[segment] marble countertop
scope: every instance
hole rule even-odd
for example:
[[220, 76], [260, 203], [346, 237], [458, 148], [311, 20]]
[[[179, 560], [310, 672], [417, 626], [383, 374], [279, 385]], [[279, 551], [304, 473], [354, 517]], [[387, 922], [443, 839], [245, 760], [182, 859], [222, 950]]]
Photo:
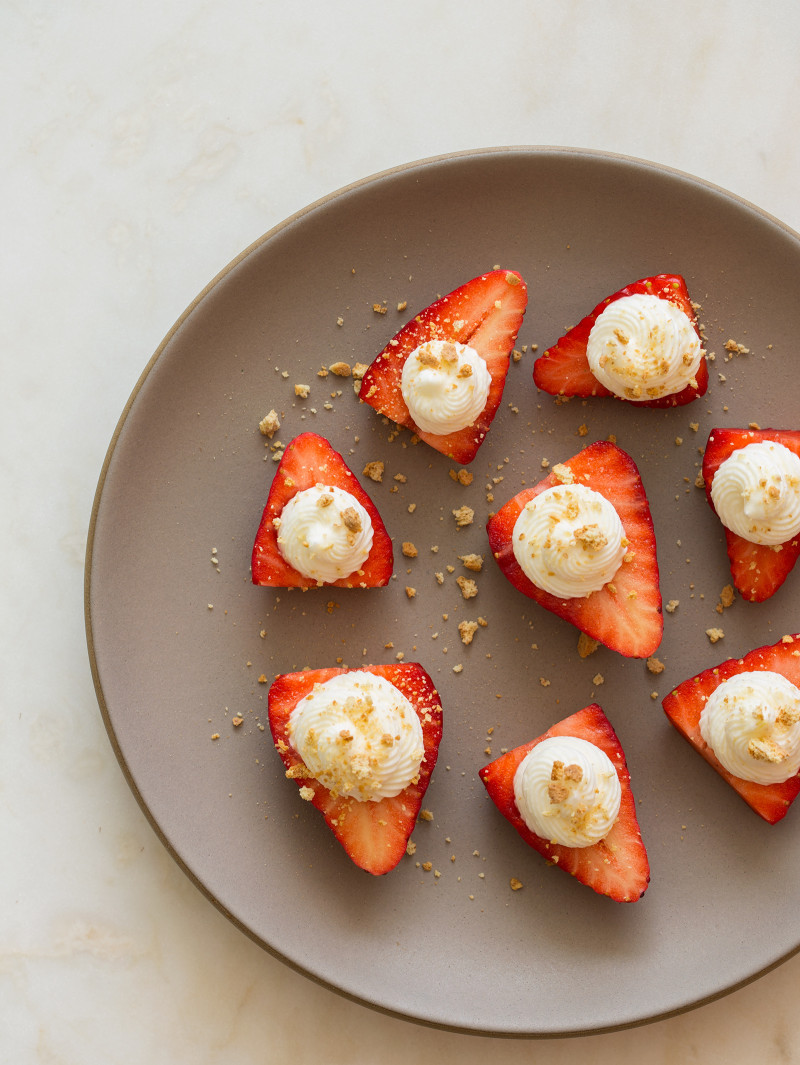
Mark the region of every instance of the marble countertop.
[[718, 1001], [642, 1028], [564, 1040], [511, 1041], [439, 1031], [380, 1014], [319, 986], [264, 952], [227, 921], [187, 879], [155, 836], [124, 780], [99, 714], [87, 653], [83, 618], [84, 554], [96, 482], [117, 420], [147, 360], [185, 307], [232, 258], [273, 225], [332, 190], [387, 168], [442, 153], [502, 145], [561, 145], [606, 150], [667, 164], [727, 188], [800, 230], [800, 107], [800, 6], [783, 0], [754, 9], [744, 0], [646, 5], [508, 0], [502, 8], [419, 0], [389, 6], [353, 0], [344, 4], [177, 0], [121, 6], [92, 1], [17, 0], [0, 10], [4, 125], [3, 386], [2, 512], [6, 557], [2, 620], [6, 660], [0, 728], [0, 1058], [16, 1065], [314, 1061], [387, 1065], [434, 1056], [443, 1065], [479, 1062], [494, 1050], [508, 1062], [561, 1063], [583, 1054], [598, 1062], [794, 1062], [800, 1046], [800, 1016], [795, 1006], [800, 957]]

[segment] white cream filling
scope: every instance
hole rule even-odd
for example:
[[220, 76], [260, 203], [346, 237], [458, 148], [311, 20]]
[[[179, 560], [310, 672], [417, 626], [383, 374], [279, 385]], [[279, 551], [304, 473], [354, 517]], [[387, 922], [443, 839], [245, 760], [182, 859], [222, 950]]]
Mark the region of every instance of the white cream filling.
[[301, 757], [310, 775], [335, 794], [351, 797], [359, 801], [376, 801], [397, 795], [418, 778], [424, 754], [423, 729], [413, 705], [399, 689], [385, 678], [368, 672], [355, 671], [338, 675], [318, 685], [299, 702], [290, 715], [288, 729], [291, 744]]
[[276, 523], [278, 547], [284, 559], [302, 575], [322, 583], [329, 583], [348, 577], [359, 569], [369, 556], [373, 540], [373, 526], [368, 512], [352, 494], [337, 487], [318, 484], [310, 488], [299, 492], [288, 501]]
[[691, 321], [684, 311], [668, 300], [649, 294], [635, 294], [612, 301], [597, 318], [588, 338], [587, 357], [591, 371], [600, 383], [617, 396], [635, 402], [643, 402], [678, 393], [695, 380], [703, 355], [701, 343]]
[[776, 546], [791, 539], [800, 532], [800, 457], [780, 443], [759, 440], [734, 451], [717, 469], [711, 485], [711, 499], [721, 521], [731, 531], [753, 543]]
[[760, 784], [770, 784], [784, 781], [795, 775], [800, 768], [800, 689], [781, 674], [767, 670], [738, 673], [720, 684], [709, 697], [700, 715], [700, 733], [725, 769], [741, 779]]
[[457, 342], [433, 340], [418, 346], [407, 358], [403, 367], [401, 385], [403, 398], [416, 425], [424, 432], [440, 435], [458, 431], [473, 424], [485, 407], [491, 386], [491, 376], [485, 361], [473, 348]]
[[514, 776], [514, 797], [520, 814], [530, 830], [546, 840], [570, 847], [588, 847], [605, 838], [617, 820], [621, 801], [621, 786], [615, 767], [605, 752], [589, 741], [571, 736], [549, 737], [533, 747], [520, 764]]
[[587, 486], [576, 484], [563, 484], [546, 489], [528, 502], [518, 517], [512, 533], [512, 545], [515, 557], [526, 575], [536, 586], [561, 598], [577, 598], [599, 590], [613, 578], [625, 557], [628, 544], [618, 512], [605, 497]]

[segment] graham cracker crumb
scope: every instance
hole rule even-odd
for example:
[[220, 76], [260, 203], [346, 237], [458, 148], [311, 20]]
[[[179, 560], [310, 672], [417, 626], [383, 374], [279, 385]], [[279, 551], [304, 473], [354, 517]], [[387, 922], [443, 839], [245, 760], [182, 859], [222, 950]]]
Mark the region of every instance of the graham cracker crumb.
[[716, 607], [716, 611], [722, 615], [723, 610], [729, 608], [735, 600], [735, 592], [733, 586], [729, 584], [724, 586], [721, 592], [719, 601]]
[[552, 469], [552, 475], [557, 481], [563, 484], [569, 484], [574, 483], [574, 475], [570, 468], [564, 464], [558, 462]]
[[523, 884], [517, 877], [512, 877], [509, 882], [511, 890], [516, 892], [523, 888]]
[[581, 632], [579, 636], [577, 648], [580, 657], [585, 658], [594, 653], [599, 646], [599, 642], [591, 638], [586, 633]]
[[329, 366], [330, 372], [337, 376], [345, 378], [350, 377], [352, 373], [351, 365], [343, 361], [337, 361]]
[[547, 687], [551, 684], [550, 680], [545, 678], [546, 677], [540, 677], [539, 682], [542, 687]]
[[378, 483], [382, 482], [385, 468], [385, 464], [381, 461], [371, 461], [366, 464], [362, 471], [363, 475]]
[[481, 572], [483, 560], [481, 555], [471, 553], [466, 555], [458, 556], [465, 568], [473, 572]]
[[418, 551], [414, 544], [408, 540], [402, 543], [402, 553], [405, 557], [412, 558], [416, 558], [418, 555]]
[[604, 681], [604, 676], [598, 672], [592, 679], [592, 683], [597, 686], [603, 685]]
[[664, 608], [666, 612], [671, 614], [675, 612], [675, 611], [679, 605], [679, 600], [673, 599], [666, 604]]
[[299, 397], [304, 399], [307, 398], [310, 392], [310, 386], [306, 384], [294, 384], [294, 390], [295, 396]]
[[452, 511], [457, 527], [461, 528], [472, 524], [474, 517], [474, 510], [468, 506], [464, 505]]
[[719, 628], [713, 627], [706, 630], [706, 634], [712, 644], [714, 644], [724, 638], [724, 631]]
[[259, 429], [261, 434], [271, 439], [276, 431], [280, 428], [280, 422], [276, 411], [272, 408], [267, 415], [259, 421]]
[[449, 477], [462, 485], [467, 486], [473, 482], [474, 476], [471, 472], [464, 468], [457, 470], [451, 468], [449, 471]]
[[465, 600], [468, 600], [478, 595], [478, 588], [476, 584], [473, 580], [460, 575], [456, 580], [456, 582], [461, 590], [462, 595]]
[[237, 715], [232, 718], [232, 724], [236, 729], [242, 725], [244, 719], [241, 715]]
[[383, 306], [379, 303], [373, 303], [372, 308], [375, 313], [382, 315], [387, 313], [387, 307]]
[[430, 822], [434, 821], [434, 815], [432, 811], [424, 808], [420, 810], [419, 816], [419, 820]]
[[414, 855], [416, 851], [416, 844], [413, 840], [409, 840], [406, 847], [406, 854], [410, 856]]
[[406, 585], [405, 592], [408, 598], [411, 599], [415, 597], [417, 593], [415, 588]]
[[464, 620], [466, 621], [459, 622], [458, 629], [461, 640], [464, 645], [469, 645], [473, 640], [475, 634], [479, 626], [477, 622]]
[[655, 655], [648, 658], [646, 663], [648, 671], [653, 674], [661, 674], [664, 670], [664, 665]]

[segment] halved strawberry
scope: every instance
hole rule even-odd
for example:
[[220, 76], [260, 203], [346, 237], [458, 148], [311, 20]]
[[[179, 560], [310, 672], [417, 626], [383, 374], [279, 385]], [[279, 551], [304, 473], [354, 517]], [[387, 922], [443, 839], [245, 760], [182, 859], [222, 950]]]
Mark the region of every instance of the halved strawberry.
[[[469, 463], [475, 456], [499, 407], [509, 365], [509, 359], [527, 304], [527, 286], [519, 274], [508, 270], [495, 270], [472, 280], [422, 310], [398, 332], [371, 364], [363, 379], [359, 397], [398, 424], [407, 427], [438, 451], [463, 464]], [[469, 345], [485, 360], [491, 377], [490, 391], [484, 409], [473, 424], [462, 430], [443, 435], [422, 431], [415, 423], [404, 400], [401, 389], [403, 365], [410, 354], [420, 345], [430, 340], [447, 340]]]
[[[479, 775], [495, 805], [528, 844], [549, 861], [598, 893], [619, 902], [634, 902], [644, 894], [650, 879], [649, 863], [638, 823], [626, 760], [616, 733], [599, 705], [591, 704], [580, 711], [552, 726], [541, 736], [506, 753], [479, 771]], [[530, 750], [545, 739], [553, 736], [573, 736], [587, 740], [603, 750], [615, 765], [621, 788], [621, 801], [619, 815], [609, 834], [600, 842], [584, 848], [573, 848], [550, 842], [530, 830], [520, 814], [514, 798], [514, 777], [517, 769]]]
[[570, 469], [575, 482], [592, 488], [611, 502], [619, 515], [628, 543], [628, 554], [611, 582], [587, 597], [565, 599], [555, 596], [533, 584], [523, 571], [514, 554], [512, 540], [514, 526], [525, 505], [541, 492], [561, 482], [554, 471], [536, 485], [522, 490], [487, 522], [487, 531], [492, 552], [502, 571], [515, 587], [547, 609], [568, 621], [592, 638], [628, 657], [648, 658], [659, 645], [664, 630], [655, 537], [648, 501], [636, 464], [621, 448], [600, 440], [560, 465]]
[[285, 560], [279, 549], [274, 521], [294, 495], [319, 483], [343, 489], [352, 494], [369, 513], [373, 528], [373, 541], [369, 556], [359, 571], [331, 584], [340, 587], [374, 587], [387, 585], [393, 570], [393, 550], [392, 543], [377, 509], [341, 456], [326, 439], [313, 432], [307, 432], [296, 437], [286, 448], [273, 480], [255, 539], [251, 560], [252, 582], [257, 585], [281, 587], [316, 587], [317, 581], [301, 574]]
[[[734, 585], [743, 597], [754, 602], [761, 602], [773, 595], [786, 579], [800, 555], [800, 536], [779, 545], [772, 546], [753, 543], [724, 527], [728, 553]], [[800, 431], [767, 429], [762, 430], [713, 428], [710, 432], [704, 455], [702, 470], [707, 500], [715, 510], [711, 495], [711, 485], [718, 468], [733, 452], [754, 442], [769, 441], [779, 442], [800, 457]]]
[[722, 683], [737, 673], [762, 670], [767, 670], [781, 674], [800, 688], [800, 633], [784, 637], [778, 643], [757, 648], [741, 658], [728, 660], [681, 683], [662, 700], [663, 709], [674, 726], [716, 771], [731, 785], [756, 813], [769, 823], [774, 824], [783, 818], [800, 791], [800, 773], [782, 783], [766, 785], [751, 782], [735, 776], [723, 767], [700, 733], [699, 721], [702, 710], [713, 691]]
[[302, 766], [302, 758], [291, 745], [287, 729], [289, 718], [294, 708], [315, 686], [343, 673], [366, 672], [381, 676], [397, 687], [413, 705], [419, 717], [423, 729], [424, 755], [417, 782], [410, 784], [396, 796], [378, 801], [359, 801], [352, 797], [335, 796], [314, 778], [294, 777], [298, 786], [314, 792], [310, 800], [323, 815], [327, 823], [354, 863], [374, 875], [384, 875], [396, 866], [405, 852], [436, 762], [442, 733], [442, 709], [438, 694], [429, 675], [416, 663], [365, 666], [356, 671], [335, 667], [280, 675], [271, 686], [268, 697], [269, 722], [274, 742], [289, 774], [295, 766]]
[[[591, 371], [587, 356], [587, 346], [590, 333], [597, 318], [609, 304], [623, 297], [638, 294], [651, 294], [670, 301], [684, 311], [698, 333], [696, 315], [689, 296], [685, 281], [680, 275], [660, 274], [631, 283], [605, 299], [553, 346], [545, 351], [534, 363], [533, 377], [537, 388], [554, 395], [589, 397], [613, 396], [612, 392], [600, 383]], [[705, 394], [708, 384], [708, 373], [706, 360], [704, 355], [696, 375], [696, 388], [688, 384], [681, 392], [644, 402], [637, 402], [637, 406], [662, 408], [683, 405]]]

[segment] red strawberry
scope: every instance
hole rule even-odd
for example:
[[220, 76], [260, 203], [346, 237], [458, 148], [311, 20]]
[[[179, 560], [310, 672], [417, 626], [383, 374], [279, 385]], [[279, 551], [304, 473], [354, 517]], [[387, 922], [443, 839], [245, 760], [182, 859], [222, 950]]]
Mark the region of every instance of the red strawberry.
[[[697, 330], [696, 315], [687, 291], [685, 280], [679, 275], [661, 274], [634, 282], [605, 299], [586, 317], [535, 361], [533, 374], [536, 387], [552, 395], [581, 396], [613, 396], [611, 392], [597, 380], [590, 369], [586, 353], [589, 335], [597, 318], [610, 303], [622, 297], [638, 294], [651, 294], [670, 301], [683, 310]], [[707, 360], [703, 357], [696, 375], [696, 387], [688, 385], [681, 392], [637, 404], [644, 407], [670, 407], [686, 404], [706, 393], [708, 382]]]
[[794, 684], [800, 686], [800, 634], [784, 637], [779, 643], [758, 648], [741, 658], [728, 660], [683, 682], [662, 700], [664, 711], [674, 726], [718, 773], [732, 786], [756, 813], [771, 824], [781, 820], [800, 791], [800, 773], [782, 783], [766, 785], [746, 781], [728, 772], [720, 763], [700, 734], [699, 722], [701, 713], [710, 695], [722, 683], [737, 673], [762, 670], [767, 670], [781, 674]]
[[[438, 451], [463, 464], [469, 463], [475, 456], [499, 407], [509, 365], [509, 357], [527, 305], [527, 286], [518, 273], [506, 270], [496, 270], [476, 278], [436, 301], [418, 314], [399, 331], [372, 363], [362, 382], [359, 397], [398, 424], [407, 427]], [[403, 366], [409, 355], [420, 345], [430, 340], [447, 340], [469, 345], [485, 360], [492, 380], [486, 405], [474, 424], [462, 430], [444, 435], [421, 431], [416, 425], [402, 396], [401, 381]]]
[[[782, 584], [794, 566], [800, 553], [800, 536], [776, 546], [754, 544], [726, 528], [724, 528], [734, 585], [743, 597], [753, 602], [761, 602], [773, 595]], [[710, 432], [704, 455], [702, 473], [709, 505], [714, 509], [711, 497], [711, 485], [718, 468], [733, 452], [754, 442], [773, 441], [782, 444], [800, 457], [800, 431], [767, 429], [763, 430], [714, 428]]]
[[[628, 770], [623, 750], [613, 728], [599, 705], [592, 704], [554, 725], [538, 738], [508, 752], [479, 771], [479, 775], [496, 806], [529, 845], [551, 862], [597, 892], [619, 902], [634, 902], [644, 894], [650, 879], [649, 863], [638, 823]], [[514, 796], [514, 778], [517, 768], [529, 751], [543, 740], [553, 736], [573, 736], [587, 740], [603, 750], [615, 765], [620, 782], [622, 794], [619, 816], [609, 834], [600, 842], [586, 848], [573, 848], [550, 842], [530, 830], [518, 811]]]
[[339, 579], [331, 584], [340, 587], [374, 587], [387, 585], [393, 570], [393, 552], [392, 543], [377, 509], [341, 456], [326, 439], [312, 432], [298, 435], [286, 448], [272, 483], [255, 540], [251, 560], [253, 584], [280, 587], [316, 587], [318, 582], [302, 575], [284, 559], [279, 549], [273, 519], [279, 518], [284, 507], [294, 495], [319, 483], [343, 489], [352, 494], [369, 513], [373, 528], [373, 542], [369, 556], [360, 570], [346, 578]]
[[524, 573], [513, 553], [512, 534], [518, 516], [529, 501], [544, 490], [561, 482], [554, 472], [534, 486], [523, 490], [507, 503], [486, 525], [492, 552], [502, 571], [515, 587], [547, 609], [568, 621], [592, 638], [628, 657], [648, 658], [659, 645], [664, 630], [655, 537], [649, 506], [637, 466], [630, 457], [614, 444], [600, 440], [562, 464], [571, 471], [574, 481], [594, 489], [611, 502], [619, 514], [629, 546], [626, 558], [612, 581], [590, 596], [567, 599], [557, 597], [534, 585]]
[[364, 666], [361, 670], [329, 668], [286, 674], [277, 677], [270, 689], [268, 698], [270, 726], [275, 744], [289, 775], [303, 765], [301, 758], [291, 745], [287, 729], [289, 717], [296, 704], [312, 690], [315, 685], [347, 672], [367, 672], [381, 676], [397, 687], [413, 705], [422, 724], [425, 753], [417, 782], [410, 784], [397, 796], [377, 801], [359, 801], [352, 797], [335, 796], [314, 778], [294, 776], [298, 786], [313, 789], [312, 803], [324, 816], [327, 823], [354, 863], [374, 875], [381, 875], [390, 871], [397, 865], [405, 852], [436, 762], [442, 731], [442, 709], [438, 694], [431, 679], [418, 663]]

